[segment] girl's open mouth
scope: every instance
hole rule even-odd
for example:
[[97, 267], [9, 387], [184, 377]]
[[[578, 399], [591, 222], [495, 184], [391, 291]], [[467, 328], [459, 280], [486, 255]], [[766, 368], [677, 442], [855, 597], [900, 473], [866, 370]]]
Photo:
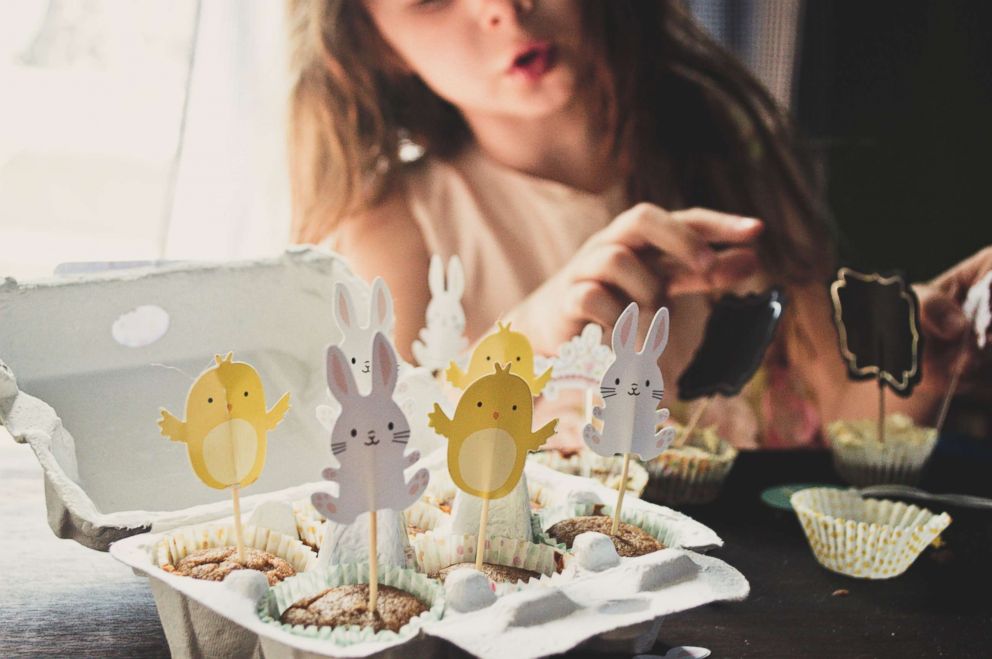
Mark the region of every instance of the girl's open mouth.
[[528, 45], [514, 57], [509, 73], [523, 76], [529, 80], [536, 80], [540, 78], [556, 64], [557, 56], [557, 50], [555, 46], [547, 42], [539, 42]]

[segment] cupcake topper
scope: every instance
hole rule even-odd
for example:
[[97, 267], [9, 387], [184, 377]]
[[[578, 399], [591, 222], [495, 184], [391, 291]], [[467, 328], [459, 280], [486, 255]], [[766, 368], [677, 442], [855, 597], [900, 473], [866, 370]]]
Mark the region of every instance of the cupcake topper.
[[377, 331], [373, 337], [370, 364], [371, 388], [368, 394], [361, 393], [352, 372], [350, 360], [338, 346], [329, 347], [326, 354], [326, 378], [331, 392], [342, 408], [331, 432], [330, 449], [340, 464], [339, 468], [327, 467], [322, 472], [322, 477], [339, 485], [337, 497], [326, 492], [315, 492], [310, 499], [316, 510], [330, 520], [340, 524], [351, 524], [360, 513], [370, 512], [370, 598], [369, 611], [375, 611], [377, 596], [377, 510], [388, 509], [400, 512], [415, 503], [428, 484], [429, 472], [421, 468], [408, 481], [403, 471], [419, 460], [419, 451], [405, 452], [411, 429], [406, 418], [392, 397], [398, 377], [398, 362], [392, 347], [384, 335]]
[[[967, 293], [963, 309], [966, 318], [972, 325], [977, 346], [980, 350], [985, 348], [992, 328], [992, 271], [989, 271], [972, 286]], [[938, 434], [943, 425], [966, 362], [971, 335], [969, 331], [964, 333], [952, 373], [951, 380], [941, 405], [936, 426]]]
[[537, 358], [534, 363], [540, 367], [549, 366], [554, 374], [542, 393], [547, 399], [555, 399], [560, 391], [568, 389], [577, 389], [586, 393], [586, 421], [590, 421], [593, 403], [593, 395], [605, 371], [613, 359], [612, 350], [607, 346], [602, 344], [602, 328], [594, 323], [589, 323], [582, 329], [581, 334], [560, 345], [555, 356], [550, 359]]
[[476, 566], [481, 568], [490, 499], [502, 498], [511, 492], [520, 479], [528, 451], [536, 450], [554, 434], [558, 419], [552, 420], [535, 432], [532, 428], [533, 414], [533, 396], [527, 382], [510, 371], [515, 365], [495, 363], [491, 373], [481, 377], [467, 387], [458, 401], [453, 419], [449, 419], [438, 404], [429, 415], [429, 425], [448, 440], [447, 463], [452, 480], [458, 488], [469, 494], [483, 499], [476, 559]]
[[244, 547], [240, 515], [239, 490], [255, 481], [262, 471], [266, 455], [267, 433], [280, 423], [289, 408], [289, 393], [284, 394], [271, 409], [266, 410], [263, 385], [257, 371], [247, 363], [232, 361], [233, 352], [223, 357], [216, 355], [214, 366], [206, 370], [195, 380], [188, 393], [186, 403], [186, 421], [181, 421], [163, 408], [158, 424], [163, 435], [173, 440], [186, 443], [190, 462], [197, 477], [210, 487], [218, 489], [232, 488], [235, 530], [239, 559], [244, 561]]
[[534, 396], [538, 396], [551, 378], [552, 369], [548, 368], [539, 376], [535, 377], [534, 366], [534, 354], [529, 340], [523, 333], [511, 331], [510, 324], [498, 323], [498, 330], [484, 338], [475, 348], [471, 357], [468, 372], [463, 372], [453, 360], [447, 370], [447, 379], [458, 388], [464, 390], [477, 379], [492, 373], [493, 364], [511, 364], [517, 377], [524, 379]]
[[635, 352], [639, 310], [637, 303], [631, 303], [622, 313], [614, 326], [612, 341], [615, 358], [604, 374], [601, 383], [601, 394], [604, 400], [604, 408], [593, 407], [593, 417], [604, 422], [601, 433], [590, 423], [583, 430], [583, 440], [594, 453], [607, 457], [623, 453], [624, 460], [611, 534], [615, 534], [619, 521], [630, 458], [633, 453], [643, 460], [651, 460], [665, 450], [674, 438], [674, 428], [665, 428], [656, 432], [657, 426], [666, 421], [669, 415], [669, 409], [657, 407], [664, 394], [664, 384], [658, 361], [668, 342], [669, 326], [669, 314], [667, 308], [661, 307], [653, 318], [641, 351]]
[[734, 296], [729, 294], [722, 297], [713, 308], [706, 325], [703, 339], [692, 360], [679, 379], [679, 399], [690, 401], [705, 397], [703, 403], [699, 405], [675, 444], [679, 445], [689, 437], [709, 403], [719, 394], [728, 397], [737, 395], [759, 368], [781, 319], [785, 298], [780, 290], [773, 289], [761, 295]]
[[457, 254], [449, 259], [447, 270], [447, 286], [445, 286], [445, 273], [443, 259], [435, 253], [430, 261], [428, 282], [431, 296], [426, 312], [426, 327], [420, 330], [418, 339], [412, 343], [412, 352], [418, 364], [432, 371], [439, 371], [466, 349], [468, 342], [464, 334], [466, 321], [461, 301], [465, 285], [463, 267]]
[[351, 290], [342, 282], [337, 283], [334, 290], [333, 313], [336, 322], [342, 334], [342, 338], [338, 346], [344, 354], [362, 391], [369, 391], [371, 379], [371, 350], [374, 334], [381, 333], [391, 340], [394, 330], [393, 302], [387, 283], [380, 277], [376, 277], [372, 283], [366, 324], [361, 324]]
[[841, 352], [848, 368], [849, 376], [854, 380], [876, 379], [879, 387], [879, 441], [884, 441], [884, 387], [888, 386], [898, 395], [908, 397], [923, 373], [919, 356], [922, 352], [923, 337], [919, 329], [919, 305], [915, 292], [905, 282], [901, 275], [862, 274], [847, 268], [841, 268], [831, 290], [834, 309], [834, 318], [838, 331]]

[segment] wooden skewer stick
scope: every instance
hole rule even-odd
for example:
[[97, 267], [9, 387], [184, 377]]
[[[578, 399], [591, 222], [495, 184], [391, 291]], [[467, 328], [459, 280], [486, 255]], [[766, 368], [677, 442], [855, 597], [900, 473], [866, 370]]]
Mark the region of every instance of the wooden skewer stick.
[[880, 443], [884, 445], [885, 439], [885, 401], [883, 380], [879, 377], [878, 381], [879, 399], [879, 411], [877, 436]]
[[246, 560], [240, 508], [239, 491], [240, 488], [238, 484], [234, 484], [232, 487], [233, 509], [235, 537], [239, 563], [244, 564]]
[[610, 533], [613, 537], [617, 534], [623, 501], [626, 490], [628, 471], [631, 455], [630, 453], [625, 453], [620, 482], [618, 488], [618, 494]]
[[712, 401], [715, 396], [710, 396], [705, 399], [696, 409], [693, 414], [688, 423], [684, 428], [682, 433], [672, 442], [672, 448], [679, 448], [687, 441], [698, 424], [704, 412]]
[[971, 338], [971, 332], [966, 332], [960, 348], [957, 357], [948, 389], [942, 402], [936, 424], [936, 429], [938, 436], [942, 429], [946, 419], [952, 401], [965, 365], [968, 345]]
[[476, 555], [475, 568], [481, 571], [482, 567], [486, 536], [486, 532], [489, 509], [489, 498], [484, 496], [480, 518], [479, 531], [476, 550]]
[[377, 511], [374, 510], [369, 512], [369, 604], [368, 609], [370, 613], [375, 613], [377, 606], [378, 591], [377, 558]]
[[586, 423], [592, 423], [593, 419], [594, 395], [595, 390], [591, 387], [587, 387], [585, 390], [585, 404], [584, 415]]

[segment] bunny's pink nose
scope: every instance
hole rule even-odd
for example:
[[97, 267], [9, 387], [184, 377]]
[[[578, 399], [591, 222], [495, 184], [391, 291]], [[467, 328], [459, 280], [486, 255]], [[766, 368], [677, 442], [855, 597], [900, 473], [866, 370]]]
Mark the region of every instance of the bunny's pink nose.
[[494, 411], [492, 415], [494, 420], [498, 420], [500, 416], [500, 415], [498, 411]]

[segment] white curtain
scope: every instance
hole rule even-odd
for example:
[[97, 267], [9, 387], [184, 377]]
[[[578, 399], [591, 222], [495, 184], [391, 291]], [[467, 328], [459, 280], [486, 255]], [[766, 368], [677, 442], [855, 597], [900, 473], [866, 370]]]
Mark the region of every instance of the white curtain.
[[282, 3], [271, 0], [201, 0], [173, 197], [163, 235], [163, 257], [171, 259], [234, 259], [278, 254], [288, 242], [289, 228], [288, 181], [285, 145], [285, 112], [287, 95], [286, 50]]

